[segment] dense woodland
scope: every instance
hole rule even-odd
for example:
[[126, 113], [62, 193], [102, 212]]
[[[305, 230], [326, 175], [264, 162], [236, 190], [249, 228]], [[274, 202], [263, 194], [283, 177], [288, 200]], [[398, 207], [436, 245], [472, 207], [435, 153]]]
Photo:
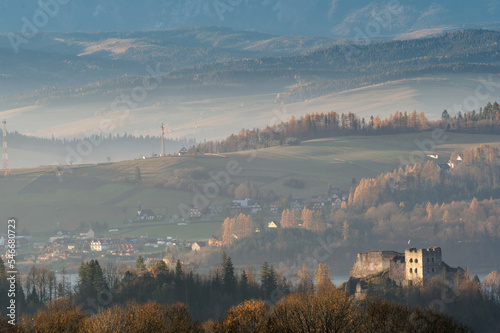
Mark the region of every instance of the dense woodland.
[[[226, 332], [230, 331], [249, 332], [292, 332], [315, 331], [338, 332], [367, 331], [373, 332], [392, 331], [417, 331], [423, 327], [428, 331], [470, 332], [467, 324], [478, 331], [495, 332], [500, 324], [497, 313], [500, 309], [500, 278], [495, 271], [482, 282], [465, 274], [455, 277], [454, 284], [444, 284], [438, 277], [422, 288], [411, 288], [405, 292], [389, 284], [381, 291], [371, 290], [369, 298], [364, 301], [355, 301], [343, 291], [333, 285], [329, 266], [320, 263], [313, 272], [305, 265], [299, 272], [293, 282], [287, 280], [267, 262], [260, 267], [259, 279], [249, 270], [237, 271], [230, 258], [223, 254], [222, 263], [203, 276], [177, 262], [173, 267], [160, 261], [147, 267], [140, 256], [135, 267], [101, 267], [97, 259], [81, 264], [78, 285], [73, 289], [66, 288], [63, 281], [47, 279], [52, 273], [43, 269], [32, 269], [33, 282], [27, 277], [23, 286], [31, 289], [24, 299], [23, 287], [19, 283], [17, 301], [22, 315], [16, 328], [12, 328], [2, 316], [2, 327], [21, 332], [79, 331], [84, 332], [150, 332], [162, 330], [169, 332]], [[443, 313], [427, 307], [440, 298], [444, 292], [449, 293], [445, 307], [438, 307]], [[6, 282], [5, 266], [0, 261], [0, 273]], [[6, 304], [6, 293], [2, 293], [1, 303]], [[0, 286], [4, 291], [7, 286], [4, 281]], [[400, 302], [391, 303], [381, 297]]]

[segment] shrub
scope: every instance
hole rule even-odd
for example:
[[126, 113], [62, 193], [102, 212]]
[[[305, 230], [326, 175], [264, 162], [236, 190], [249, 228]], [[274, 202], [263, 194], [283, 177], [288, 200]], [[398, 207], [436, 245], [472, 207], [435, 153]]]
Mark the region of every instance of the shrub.
[[300, 145], [301, 143], [301, 141], [297, 138], [291, 137], [286, 139], [286, 144], [292, 146]]
[[290, 177], [283, 182], [283, 185], [286, 186], [297, 189], [301, 189], [305, 188], [305, 184], [303, 181]]

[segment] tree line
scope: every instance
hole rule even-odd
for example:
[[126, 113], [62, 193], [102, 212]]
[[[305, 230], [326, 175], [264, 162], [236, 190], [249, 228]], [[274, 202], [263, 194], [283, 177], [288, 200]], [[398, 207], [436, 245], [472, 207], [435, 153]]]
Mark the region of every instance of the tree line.
[[500, 106], [496, 103], [489, 103], [477, 113], [473, 111], [458, 114], [452, 117], [444, 110], [441, 119], [429, 121], [424, 112], [403, 112], [397, 111], [385, 119], [378, 116], [371, 116], [367, 118], [362, 118], [351, 112], [340, 114], [334, 111], [307, 114], [297, 119], [293, 116], [287, 121], [260, 129], [243, 129], [237, 134], [233, 134], [222, 140], [208, 141], [189, 148], [189, 153], [222, 153], [249, 150], [280, 145], [297, 145], [303, 140], [349, 135], [380, 135], [421, 131], [440, 128], [449, 131], [483, 133], [497, 133], [500, 128]]
[[432, 161], [428, 161], [422, 165], [417, 164], [398, 169], [386, 174], [382, 174], [375, 178], [363, 178], [356, 187], [351, 189], [348, 201], [348, 206], [353, 209], [359, 209], [364, 210], [377, 205], [389, 202], [401, 203], [410, 210], [416, 204], [428, 201], [434, 203], [440, 203], [447, 201], [470, 199], [475, 196], [481, 199], [492, 197], [500, 197], [500, 170], [496, 164], [500, 161], [498, 149], [486, 144], [482, 144], [472, 148], [464, 149], [461, 153], [455, 152], [451, 155], [450, 162], [454, 164], [453, 169], [443, 168]]
[[[47, 300], [33, 313], [21, 315], [17, 327], [9, 326], [3, 317], [0, 326], [7, 331], [20, 332], [109, 332], [113, 331], [134, 332], [284, 332], [319, 331], [323, 332], [382, 331], [416, 331], [424, 326], [429, 331], [470, 332], [469, 327], [448, 315], [431, 308], [387, 301], [373, 293], [366, 301], [356, 302], [346, 293], [333, 285], [329, 266], [320, 263], [314, 273], [314, 278], [305, 265], [299, 273], [295, 285], [286, 280], [267, 262], [260, 267], [260, 282], [246, 269], [238, 276], [230, 257], [223, 254], [221, 265], [208, 275], [202, 276], [188, 269], [178, 261], [172, 271], [163, 261], [147, 267], [140, 256], [135, 267], [129, 267], [114, 288], [106, 283], [104, 273], [97, 259], [81, 264], [78, 285], [74, 293]], [[499, 279], [493, 274], [483, 283], [464, 278], [459, 286], [463, 292], [459, 297], [474, 301], [480, 300], [492, 310], [498, 308]], [[421, 292], [425, 294], [440, 292], [436, 281]], [[488, 311], [486, 323], [497, 325], [498, 317], [494, 317], [494, 311]], [[477, 315], [473, 307], [469, 307], [470, 314]], [[414, 294], [418, 289], [410, 289], [410, 295]], [[88, 307], [95, 302], [97, 307]]]
[[[108, 156], [110, 159], [119, 158], [115, 155], [122, 155], [128, 153], [130, 158], [136, 158], [140, 155], [150, 156], [155, 150], [158, 155], [160, 153], [161, 137], [146, 135], [135, 136], [126, 133], [113, 135], [109, 134], [94, 134], [83, 137], [69, 139], [65, 138], [55, 138], [53, 135], [51, 138], [37, 137], [22, 134], [17, 131], [7, 131], [8, 147], [16, 149], [41, 152], [61, 156], [69, 156], [78, 155], [78, 151], [82, 150], [86, 151], [90, 145], [94, 152], [104, 161]], [[175, 152], [183, 146], [188, 146], [196, 144], [196, 140], [192, 139], [173, 139], [165, 138], [165, 146], [167, 151]], [[123, 147], [127, 147], [127, 152], [124, 151]], [[0, 129], [1, 136], [4, 132]]]

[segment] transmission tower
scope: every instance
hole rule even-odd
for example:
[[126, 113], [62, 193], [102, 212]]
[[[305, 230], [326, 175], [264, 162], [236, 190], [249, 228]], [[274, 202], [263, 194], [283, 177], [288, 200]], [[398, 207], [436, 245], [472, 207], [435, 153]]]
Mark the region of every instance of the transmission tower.
[[7, 139], [6, 122], [5, 118], [2, 122], [3, 124], [3, 152], [2, 156], [3, 162], [3, 169], [7, 170], [9, 168], [8, 165], [8, 156]]
[[161, 128], [161, 155], [159, 156], [165, 156], [164, 138], [164, 125], [162, 121]]

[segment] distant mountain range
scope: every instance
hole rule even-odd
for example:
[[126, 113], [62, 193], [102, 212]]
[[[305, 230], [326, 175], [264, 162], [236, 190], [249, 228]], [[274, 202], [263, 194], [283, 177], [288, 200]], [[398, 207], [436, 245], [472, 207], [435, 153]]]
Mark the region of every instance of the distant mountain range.
[[19, 44], [19, 52], [15, 52], [6, 34], [0, 34], [0, 95], [10, 94], [47, 87], [56, 87], [79, 86], [98, 81], [130, 75], [146, 75], [146, 66], [154, 64], [160, 68], [163, 73], [197, 65], [247, 58], [257, 58], [269, 56], [283, 56], [300, 54], [335, 45], [335, 40], [320, 37], [276, 36], [256, 32], [236, 31], [230, 28], [208, 27], [188, 27], [154, 31], [81, 33], [47, 32], [39, 33], [27, 42]]
[[1, 0], [0, 5], [0, 32], [20, 32], [26, 20], [32, 23], [38, 22], [41, 31], [75, 32], [154, 30], [191, 26], [217, 26], [256, 31], [278, 35], [308, 35], [341, 38], [351, 38], [365, 35], [372, 38], [377, 38], [412, 35], [433, 34], [452, 29], [474, 28], [478, 27], [493, 28], [498, 26], [500, 10], [500, 0], [444, 0], [440, 1], [428, 0], [307, 0], [160, 0], [92, 0], [78, 1], [64, 0], [42, 1], [57, 4], [47, 7], [46, 16], [36, 14], [40, 6], [37, 1], [19, 0]]
[[[500, 31], [469, 29], [422, 38], [373, 42], [369, 44], [348, 43], [321, 37], [281, 36], [216, 27], [188, 27], [155, 31], [74, 33], [50, 32], [37, 34], [15, 54], [6, 38], [0, 38], [0, 119], [6, 118], [10, 128], [27, 135], [70, 138], [90, 135], [96, 131], [103, 134], [157, 135], [161, 124], [165, 122], [169, 138], [194, 138], [198, 140], [220, 138], [243, 128], [262, 127], [295, 115], [332, 110], [359, 113], [363, 116], [379, 115], [385, 117], [396, 110], [425, 111], [433, 117], [439, 116], [445, 108], [456, 114], [455, 104], [469, 102], [468, 96], [476, 96], [478, 87], [489, 92], [479, 101], [483, 105], [500, 99]], [[463, 110], [471, 108], [470, 103], [463, 106]], [[482, 88], [485, 80], [489, 86]]]
[[407, 78], [444, 73], [500, 73], [500, 31], [468, 30], [448, 33], [434, 37], [373, 43], [368, 45], [338, 44], [329, 39], [308, 37], [278, 37], [252, 32], [239, 32], [226, 28], [178, 28], [164, 31], [115, 33], [43, 33], [30, 43], [26, 49], [16, 55], [5, 45], [0, 44], [0, 74], [1, 101], [5, 107], [32, 104], [50, 104], [65, 100], [83, 100], [118, 95], [139, 85], [152, 74], [150, 65], [155, 66], [163, 80], [154, 93], [170, 97], [191, 96], [215, 97], [236, 94], [279, 92], [281, 101], [292, 102], [374, 84]]

